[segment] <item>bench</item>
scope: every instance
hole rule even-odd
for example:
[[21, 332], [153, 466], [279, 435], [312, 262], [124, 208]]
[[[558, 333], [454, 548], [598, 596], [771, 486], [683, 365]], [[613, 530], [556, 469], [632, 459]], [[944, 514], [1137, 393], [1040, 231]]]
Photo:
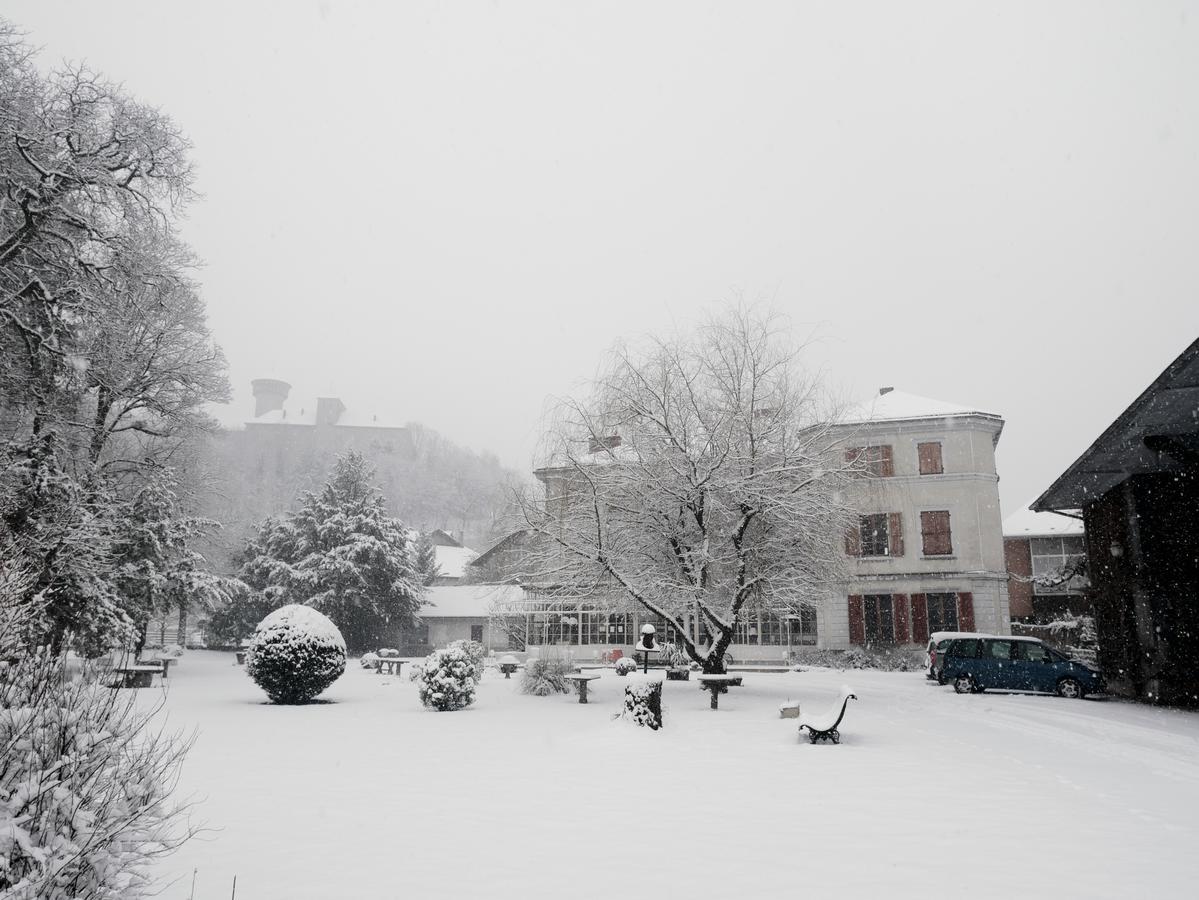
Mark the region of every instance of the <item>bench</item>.
[[843, 687], [838, 698], [831, 707], [814, 716], [801, 719], [799, 726], [800, 734], [806, 728], [809, 732], [809, 741], [813, 744], [822, 740], [828, 740], [835, 744], [839, 744], [840, 736], [838, 728], [844, 716], [849, 699], [857, 699], [855, 694], [847, 687]]
[[579, 703], [584, 704], [588, 703], [588, 688], [590, 682], [599, 678], [599, 675], [593, 674], [576, 673], [564, 676], [566, 680], [574, 683], [579, 697]]
[[379, 658], [378, 663], [377, 674], [393, 674], [399, 676], [402, 672], [402, 666], [409, 660], [404, 660], [393, 658]]
[[701, 675], [697, 677], [702, 690], [708, 690], [711, 694], [710, 707], [713, 711], [718, 709], [718, 698], [719, 694], [725, 693], [729, 687], [742, 686], [742, 676], [725, 674], [715, 675]]
[[134, 664], [136, 665], [118, 666], [112, 668], [112, 679], [109, 683], [110, 688], [140, 688], [152, 686], [152, 679], [155, 674], [162, 675], [163, 668], [157, 665]]

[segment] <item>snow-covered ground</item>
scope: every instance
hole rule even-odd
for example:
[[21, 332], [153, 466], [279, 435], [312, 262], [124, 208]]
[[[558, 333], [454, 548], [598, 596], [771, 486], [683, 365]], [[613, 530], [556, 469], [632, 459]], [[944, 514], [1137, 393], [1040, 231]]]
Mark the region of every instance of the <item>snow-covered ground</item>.
[[[817, 670], [784, 674], [746, 674], [744, 687], [731, 689], [715, 713], [694, 681], [665, 683], [665, 729], [656, 733], [614, 720], [625, 682], [610, 673], [591, 684], [591, 703], [580, 706], [573, 695], [538, 698], [518, 694], [517, 683], [489, 670], [472, 709], [449, 713], [426, 712], [407, 678], [376, 675], [352, 664], [319, 704], [299, 707], [271, 706], [230, 655], [192, 651], [170, 672], [167, 708], [172, 724], [200, 731], [183, 776], [182, 790], [203, 800], [197, 814], [214, 830], [163, 862], [162, 873], [179, 879], [162, 894], [169, 900], [189, 898], [195, 869], [195, 900], [229, 899], [235, 874], [238, 900], [382, 898], [802, 897], [833, 891], [844, 897], [1194, 897], [1199, 873], [1199, 716], [1123, 703], [1014, 695], [959, 696], [914, 674]], [[790, 698], [813, 710], [831, 702], [844, 682], [855, 689], [839, 746], [797, 740], [796, 720], [779, 718], [778, 706]]]

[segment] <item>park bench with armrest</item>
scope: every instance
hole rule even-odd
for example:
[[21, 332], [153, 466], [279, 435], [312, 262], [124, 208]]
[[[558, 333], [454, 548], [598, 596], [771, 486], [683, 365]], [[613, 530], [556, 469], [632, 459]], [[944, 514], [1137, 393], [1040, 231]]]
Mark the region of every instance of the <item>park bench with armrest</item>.
[[835, 744], [839, 743], [840, 737], [838, 728], [844, 716], [849, 699], [857, 699], [855, 694], [847, 687], [843, 687], [839, 696], [832, 706], [813, 716], [801, 718], [799, 729], [801, 733], [806, 728], [809, 732], [809, 743], [815, 743], [821, 740], [830, 740]]

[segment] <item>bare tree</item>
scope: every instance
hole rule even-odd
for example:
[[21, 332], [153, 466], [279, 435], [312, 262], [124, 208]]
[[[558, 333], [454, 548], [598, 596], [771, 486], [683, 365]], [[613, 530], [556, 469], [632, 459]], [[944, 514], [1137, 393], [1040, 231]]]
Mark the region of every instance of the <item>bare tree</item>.
[[531, 566], [535, 580], [549, 589], [615, 602], [626, 598], [674, 627], [687, 654], [708, 672], [723, 672], [725, 654], [747, 612], [759, 608], [785, 612], [812, 605], [841, 573], [841, 542], [849, 514], [841, 488], [850, 468], [833, 429], [835, 416], [819, 380], [801, 371], [798, 349], [789, 345], [776, 319], [739, 308], [680, 339], [653, 339], [645, 349], [617, 348], [583, 398], [562, 401], [547, 432], [546, 464], [535, 473], [544, 488], [523, 498], [523, 522], [543, 540]]

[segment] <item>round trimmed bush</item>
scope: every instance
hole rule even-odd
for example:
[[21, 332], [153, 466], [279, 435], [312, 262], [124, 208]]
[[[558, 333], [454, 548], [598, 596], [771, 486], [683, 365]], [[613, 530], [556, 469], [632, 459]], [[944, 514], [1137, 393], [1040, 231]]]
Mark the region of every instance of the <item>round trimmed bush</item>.
[[294, 604], [276, 609], [258, 624], [248, 649], [247, 672], [275, 704], [302, 704], [310, 701], [326, 689], [344, 673], [346, 660], [346, 646], [340, 631], [327, 617], [311, 607]]
[[418, 691], [421, 701], [425, 706], [441, 711], [450, 711], [462, 709], [474, 701], [476, 685], [474, 660], [463, 648], [451, 646], [431, 653], [425, 660], [417, 677]]
[[638, 667], [636, 660], [630, 657], [622, 657], [616, 661], [614, 665], [616, 674], [622, 676], [626, 676], [630, 673], [636, 671]]

